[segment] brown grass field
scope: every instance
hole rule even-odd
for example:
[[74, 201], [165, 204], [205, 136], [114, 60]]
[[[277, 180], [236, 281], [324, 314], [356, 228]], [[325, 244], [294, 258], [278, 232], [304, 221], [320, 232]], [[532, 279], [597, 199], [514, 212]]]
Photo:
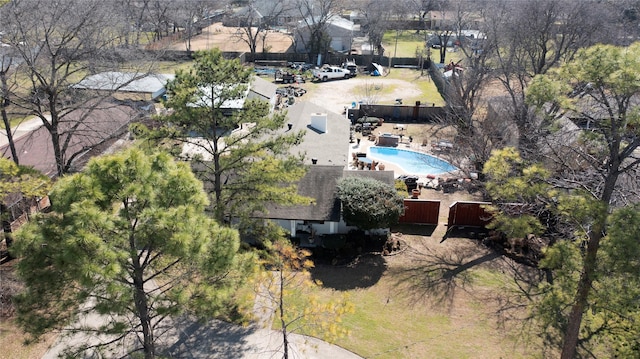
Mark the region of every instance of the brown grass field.
[[[204, 29], [202, 33], [191, 39], [191, 48], [193, 51], [217, 48], [224, 52], [238, 52], [249, 51], [249, 46], [241, 37], [241, 30], [230, 27], [225, 27], [220, 23], [215, 23]], [[292, 45], [293, 41], [290, 35], [276, 31], [269, 31], [265, 39], [264, 44], [260, 39], [256, 45], [259, 52], [264, 48], [269, 52], [279, 53], [288, 51]], [[187, 50], [187, 45], [186, 41], [177, 41], [169, 45], [169, 49], [174, 50]]]

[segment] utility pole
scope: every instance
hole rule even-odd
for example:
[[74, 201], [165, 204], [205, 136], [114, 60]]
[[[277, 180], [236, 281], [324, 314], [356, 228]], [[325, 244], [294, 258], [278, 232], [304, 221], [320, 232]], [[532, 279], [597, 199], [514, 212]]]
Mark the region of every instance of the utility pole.
[[[394, 51], [393, 58], [395, 58], [397, 53], [397, 47], [398, 43], [399, 31], [400, 30], [396, 29], [396, 33], [395, 46]], [[389, 73], [391, 72], [392, 62], [392, 58], [390, 58], [389, 61]]]

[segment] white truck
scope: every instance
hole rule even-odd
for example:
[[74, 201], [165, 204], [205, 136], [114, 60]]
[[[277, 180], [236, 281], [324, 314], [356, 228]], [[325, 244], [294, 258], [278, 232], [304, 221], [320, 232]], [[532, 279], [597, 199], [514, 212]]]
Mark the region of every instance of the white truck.
[[314, 79], [319, 80], [324, 82], [325, 81], [333, 79], [347, 79], [351, 77], [351, 74], [349, 70], [340, 67], [334, 66], [325, 66], [323, 67], [312, 71]]

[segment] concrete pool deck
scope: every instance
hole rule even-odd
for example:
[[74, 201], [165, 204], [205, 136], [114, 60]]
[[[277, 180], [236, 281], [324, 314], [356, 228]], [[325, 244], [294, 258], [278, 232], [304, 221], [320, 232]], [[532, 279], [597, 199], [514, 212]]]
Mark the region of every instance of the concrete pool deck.
[[[349, 157], [350, 161], [348, 167], [351, 170], [357, 170], [352, 160], [351, 160], [356, 153], [366, 153], [368, 158], [370, 154], [369, 147], [376, 146], [375, 141], [371, 141], [366, 137], [361, 137], [359, 145], [356, 139], [353, 143], [349, 143]], [[429, 151], [430, 147], [422, 144], [415, 141], [409, 142], [405, 135], [402, 141], [397, 146], [392, 148], [409, 150], [433, 156], [442, 160], [449, 162], [447, 159], [441, 157], [436, 153]], [[417, 174], [407, 172], [402, 168], [391, 162], [383, 162], [379, 162], [384, 165], [384, 171], [394, 171], [394, 177], [397, 178], [403, 175], [415, 175]], [[435, 175], [435, 177], [460, 177], [460, 175], [454, 172]], [[419, 175], [419, 182], [429, 182], [425, 175]]]

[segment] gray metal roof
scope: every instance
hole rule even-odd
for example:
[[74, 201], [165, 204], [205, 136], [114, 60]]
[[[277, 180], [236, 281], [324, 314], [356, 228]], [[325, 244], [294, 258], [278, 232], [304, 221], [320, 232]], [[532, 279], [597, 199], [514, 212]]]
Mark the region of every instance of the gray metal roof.
[[257, 76], [254, 76], [251, 83], [250, 87], [249, 98], [258, 98], [269, 102], [273, 105], [275, 105], [276, 93], [278, 86], [271, 82]]
[[173, 74], [148, 74], [110, 71], [88, 76], [78, 83], [72, 88], [111, 91], [116, 91], [146, 93], [154, 93], [164, 88], [167, 82], [175, 77]]

